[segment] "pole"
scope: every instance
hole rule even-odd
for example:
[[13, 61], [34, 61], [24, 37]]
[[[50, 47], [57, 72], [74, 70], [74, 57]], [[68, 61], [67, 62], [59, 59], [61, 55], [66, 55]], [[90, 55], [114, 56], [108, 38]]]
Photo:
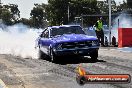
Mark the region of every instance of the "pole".
[[120, 26], [119, 22], [120, 22], [118, 18], [118, 29]]
[[111, 0], [108, 0], [109, 8], [109, 43], [111, 46]]
[[68, 24], [69, 22], [69, 3], [68, 5]]
[[81, 21], [82, 19], [82, 29], [83, 27], [83, 15]]
[[[0, 23], [1, 25], [2, 21], [1, 17], [2, 11], [0, 13]], [[2, 5], [1, 0], [0, 1], [0, 7]]]
[[75, 17], [75, 23], [77, 26], [77, 17]]

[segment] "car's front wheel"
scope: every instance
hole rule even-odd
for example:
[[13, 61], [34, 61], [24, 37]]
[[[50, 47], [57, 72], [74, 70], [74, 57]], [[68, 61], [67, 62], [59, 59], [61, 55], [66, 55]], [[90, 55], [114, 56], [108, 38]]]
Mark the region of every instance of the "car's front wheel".
[[97, 61], [98, 59], [98, 50], [97, 50], [92, 53], [90, 55], [92, 61]]
[[51, 55], [50, 53], [51, 61], [52, 62], [56, 62], [56, 59], [57, 57], [51, 49], [51, 53], [50, 51]]

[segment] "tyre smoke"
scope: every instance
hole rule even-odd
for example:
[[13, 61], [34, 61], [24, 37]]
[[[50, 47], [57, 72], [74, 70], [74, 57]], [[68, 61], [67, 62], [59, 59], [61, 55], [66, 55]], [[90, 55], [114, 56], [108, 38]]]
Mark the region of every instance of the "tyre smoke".
[[25, 58], [36, 58], [37, 60], [38, 56], [38, 52], [35, 48], [35, 41], [37, 38], [39, 34], [39, 31], [43, 31], [41, 30], [28, 28], [28, 27], [22, 24], [16, 24], [16, 25], [5, 27], [7, 28], [1, 29], [0, 30], [0, 54], [9, 54]]
[[123, 13], [121, 14], [113, 20], [112, 31], [111, 32], [112, 36], [115, 36], [118, 41], [118, 28], [132, 28], [132, 18], [129, 14], [125, 13]]

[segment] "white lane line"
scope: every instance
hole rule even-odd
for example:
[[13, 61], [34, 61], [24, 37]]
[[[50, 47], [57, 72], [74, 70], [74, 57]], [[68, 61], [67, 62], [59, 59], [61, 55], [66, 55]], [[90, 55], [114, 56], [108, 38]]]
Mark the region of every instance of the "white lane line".
[[9, 87], [6, 87], [5, 83], [0, 79], [0, 88], [7, 88]]
[[28, 74], [22, 74], [18, 73], [17, 75], [16, 73], [16, 76], [21, 77], [28, 76], [37, 77], [42, 75], [49, 76], [51, 74], [47, 73], [40, 73], [32, 74], [34, 73]]

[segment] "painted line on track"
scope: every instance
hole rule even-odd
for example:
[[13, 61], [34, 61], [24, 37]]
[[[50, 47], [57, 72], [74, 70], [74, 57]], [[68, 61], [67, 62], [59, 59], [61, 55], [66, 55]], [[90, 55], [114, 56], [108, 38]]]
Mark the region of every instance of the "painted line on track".
[[6, 87], [5, 83], [0, 79], [0, 88], [7, 88], [9, 87]]

